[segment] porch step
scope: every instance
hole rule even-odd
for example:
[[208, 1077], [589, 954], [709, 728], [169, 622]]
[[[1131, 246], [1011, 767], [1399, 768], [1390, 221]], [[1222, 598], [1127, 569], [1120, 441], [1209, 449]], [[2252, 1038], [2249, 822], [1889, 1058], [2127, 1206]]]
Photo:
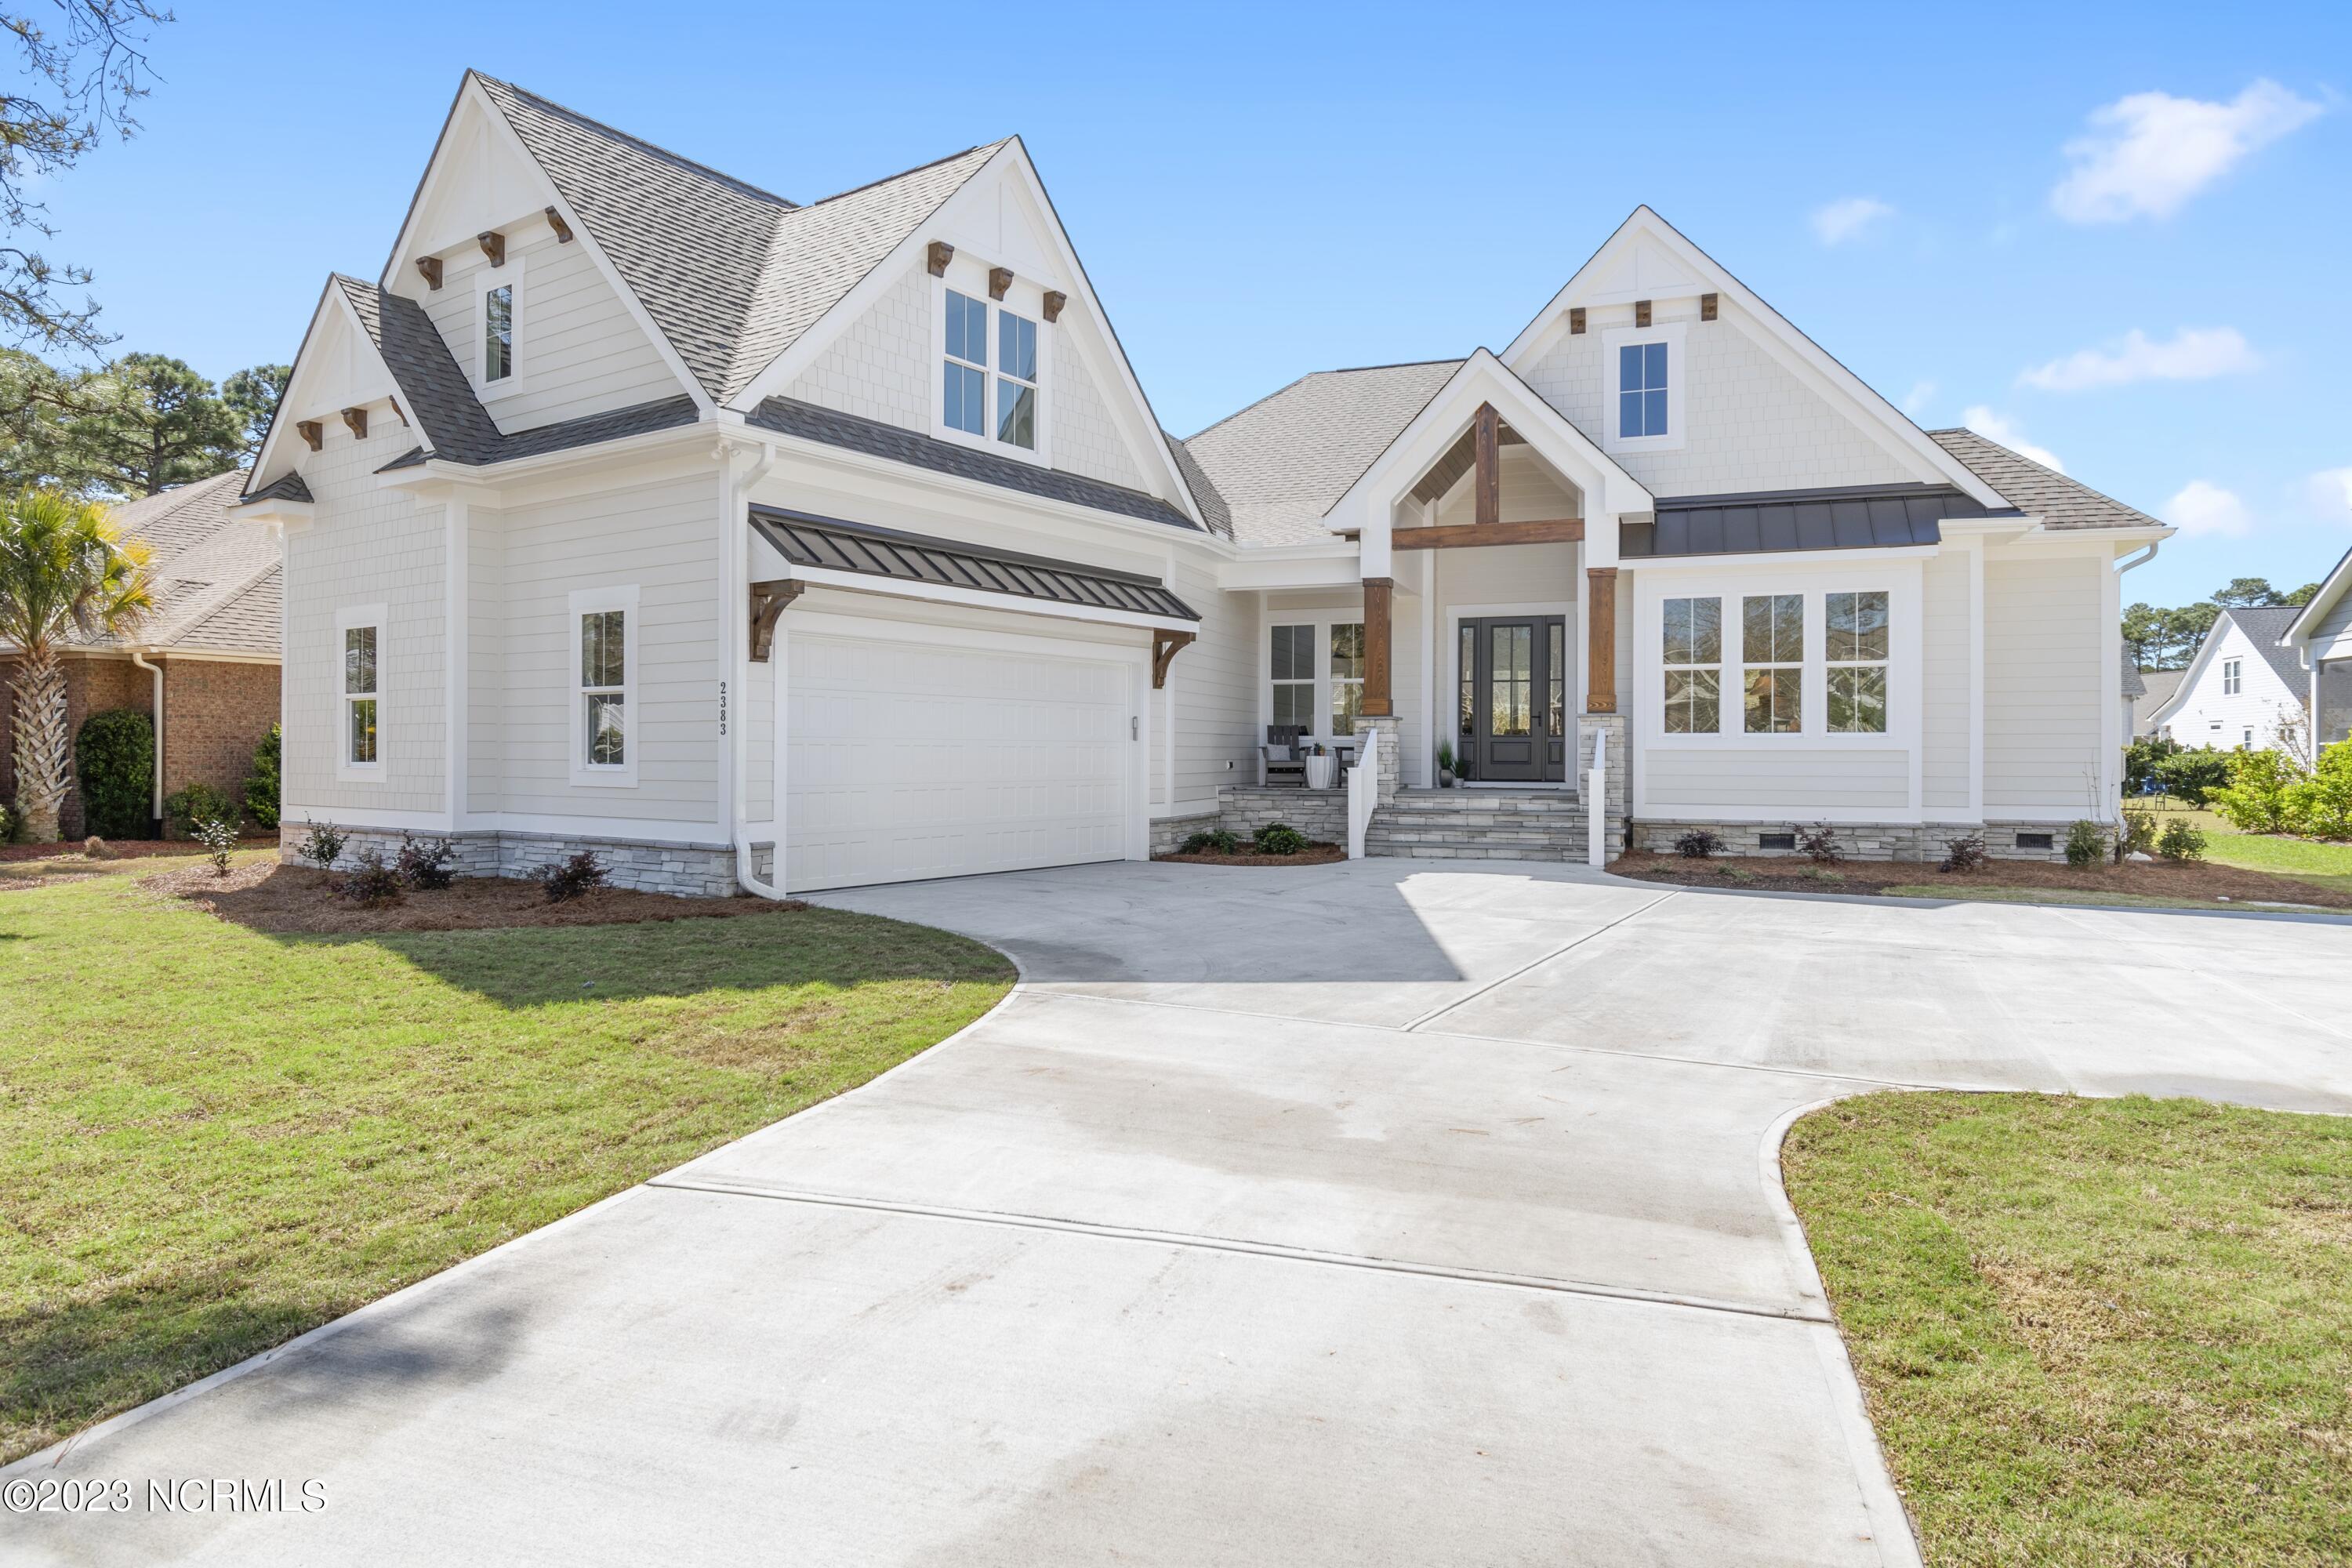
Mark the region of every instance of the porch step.
[[1580, 799], [1564, 792], [1456, 791], [1404, 791], [1376, 812], [1366, 832], [1366, 853], [1370, 856], [1428, 858], [1467, 858], [1582, 861], [1588, 853], [1587, 815]]

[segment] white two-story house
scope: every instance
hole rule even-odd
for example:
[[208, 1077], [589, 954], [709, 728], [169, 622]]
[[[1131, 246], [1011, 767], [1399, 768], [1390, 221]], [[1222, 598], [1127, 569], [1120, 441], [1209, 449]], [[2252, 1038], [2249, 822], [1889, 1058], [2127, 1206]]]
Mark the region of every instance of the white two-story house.
[[1541, 853], [1428, 813], [1442, 747], [1472, 785], [1436, 803], [1601, 815], [1611, 846], [1710, 823], [1749, 847], [1827, 821], [1869, 853], [1939, 853], [1943, 837], [1979, 828], [2002, 850], [2040, 854], [2071, 819], [2113, 817], [2122, 742], [2117, 575], [2168, 531], [2153, 520], [1966, 431], [1923, 432], [1655, 214], [1638, 209], [1498, 353], [1308, 375], [1184, 441], [1164, 435], [1023, 144], [1003, 141], [804, 205], [752, 187], [499, 82], [468, 74], [382, 272], [328, 281], [244, 506], [285, 539], [286, 831], [330, 819], [366, 839], [407, 830], [455, 837], [467, 870], [518, 872], [590, 847], [637, 886], [757, 894], [1145, 856], [1192, 825], [1280, 814], [1329, 837], [1338, 792], [1257, 787], [1269, 726], [1363, 756], [1389, 826], [1368, 842], [1398, 854]]
[[2299, 657], [2282, 639], [2304, 612], [2294, 605], [2222, 609], [2174, 690], [2150, 716], [2149, 730], [2191, 748], [2208, 746], [2227, 750], [2271, 748], [2288, 739], [2298, 752], [2308, 748], [2304, 731], [2311, 686]]

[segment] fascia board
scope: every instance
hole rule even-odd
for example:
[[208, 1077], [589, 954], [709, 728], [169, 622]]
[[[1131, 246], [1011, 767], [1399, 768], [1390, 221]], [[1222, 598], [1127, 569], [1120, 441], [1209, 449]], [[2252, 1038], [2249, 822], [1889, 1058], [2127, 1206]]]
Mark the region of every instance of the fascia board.
[[817, 586], [870, 595], [1132, 628], [1197, 632], [1200, 623], [1183, 618], [1067, 605], [1051, 601], [793, 564], [789, 577]]
[[252, 481], [272, 482], [271, 465], [275, 461], [283, 417], [305, 368], [305, 358], [330, 306], [330, 298], [341, 300], [348, 324], [367, 337], [334, 275], [329, 275], [298, 350], [287, 382], [251, 470]]
[[2281, 640], [2289, 646], [2305, 646], [2310, 641], [2319, 622], [2347, 592], [2352, 592], [2352, 550], [2348, 550], [2323, 581], [2320, 590], [2290, 625]]

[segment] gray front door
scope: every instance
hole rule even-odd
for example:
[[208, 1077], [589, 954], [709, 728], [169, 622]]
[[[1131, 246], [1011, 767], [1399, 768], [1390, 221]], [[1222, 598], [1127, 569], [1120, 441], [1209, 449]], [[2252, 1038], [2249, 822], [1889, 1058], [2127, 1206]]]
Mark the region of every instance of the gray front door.
[[1563, 616], [1509, 616], [1462, 621], [1459, 633], [1458, 752], [1473, 781], [1534, 783], [1565, 781], [1566, 682], [1570, 677]]

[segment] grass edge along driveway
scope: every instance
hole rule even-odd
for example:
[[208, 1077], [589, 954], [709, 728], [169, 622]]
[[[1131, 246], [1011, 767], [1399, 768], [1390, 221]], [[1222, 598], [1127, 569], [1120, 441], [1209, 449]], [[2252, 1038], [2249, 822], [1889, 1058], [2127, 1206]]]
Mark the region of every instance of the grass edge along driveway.
[[2352, 1119], [2245, 1110], [2186, 1100], [2092, 1100], [2031, 1094], [1885, 1093], [1843, 1100], [1798, 1121], [1782, 1148], [1783, 1173], [1865, 1392], [1874, 1426], [1929, 1564], [2241, 1564], [2281, 1568], [2352, 1562]]
[[185, 1384], [869, 1079], [955, 1032], [1006, 994], [1013, 967], [991, 949], [940, 931], [827, 909], [641, 924], [333, 937], [265, 935], [142, 890], [138, 879], [170, 863], [152, 861], [0, 896], [0, 1463], [39, 1448], [100, 1419]]

